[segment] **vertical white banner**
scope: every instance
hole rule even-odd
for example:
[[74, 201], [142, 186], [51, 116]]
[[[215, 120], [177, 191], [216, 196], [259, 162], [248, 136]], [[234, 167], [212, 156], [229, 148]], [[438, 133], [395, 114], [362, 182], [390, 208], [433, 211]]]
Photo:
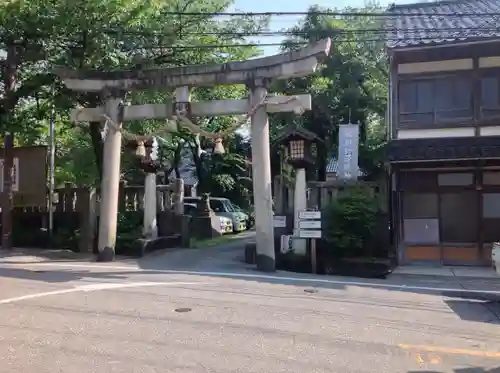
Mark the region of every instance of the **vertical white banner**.
[[358, 174], [359, 140], [360, 124], [344, 124], [339, 126], [338, 160], [338, 179], [357, 179]]

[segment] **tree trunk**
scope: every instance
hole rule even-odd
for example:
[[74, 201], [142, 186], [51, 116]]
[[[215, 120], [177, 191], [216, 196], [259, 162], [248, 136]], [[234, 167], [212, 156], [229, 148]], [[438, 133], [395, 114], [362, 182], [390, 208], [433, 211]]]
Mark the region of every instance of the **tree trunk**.
[[89, 129], [92, 144], [95, 158], [95, 162], [99, 178], [99, 180], [102, 180], [103, 174], [103, 140], [101, 134], [101, 122], [90, 122]]

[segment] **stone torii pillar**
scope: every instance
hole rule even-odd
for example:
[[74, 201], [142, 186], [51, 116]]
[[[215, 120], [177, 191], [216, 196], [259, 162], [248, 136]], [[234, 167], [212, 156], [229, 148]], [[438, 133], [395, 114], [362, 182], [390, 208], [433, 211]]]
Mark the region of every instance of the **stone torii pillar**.
[[[320, 60], [328, 55], [331, 43], [329, 39], [325, 39], [296, 51], [258, 59], [214, 65], [202, 65], [138, 71], [123, 71], [111, 72], [58, 70], [58, 73], [68, 88], [79, 91], [89, 91], [98, 92], [111, 88], [123, 90], [143, 90], [153, 88], [178, 89], [179, 94], [175, 103], [123, 106], [122, 121], [148, 119], [174, 118], [182, 114], [189, 118], [208, 116], [247, 114], [252, 111], [252, 164], [257, 237], [257, 268], [264, 271], [274, 271], [275, 263], [269, 147], [269, 127], [267, 113], [275, 112], [311, 110], [310, 94], [293, 96], [267, 96], [267, 86], [273, 79], [285, 79], [306, 76], [314, 72]], [[245, 84], [251, 91], [250, 99], [234, 100], [219, 100], [207, 102], [189, 102], [189, 87], [205, 87], [234, 84]], [[114, 247], [115, 232], [110, 234], [107, 230], [116, 228], [117, 203], [102, 203], [102, 209], [112, 209], [105, 214], [116, 221], [112, 224], [99, 226], [99, 252], [108, 250], [107, 247]], [[100, 120], [107, 115], [104, 107], [75, 109], [72, 115], [73, 122], [86, 122]], [[105, 185], [103, 176], [103, 187], [109, 189], [105, 197], [117, 200], [118, 196], [108, 181]], [[108, 161], [119, 168], [119, 153], [108, 151], [114, 158]], [[174, 126], [168, 131], [176, 131], [178, 127]], [[108, 260], [111, 255], [103, 255]], [[109, 166], [109, 170], [117, 170]]]
[[[251, 119], [252, 181], [253, 185], [255, 216], [256, 240], [256, 259], [257, 267], [264, 271], [273, 271], [275, 267], [274, 228], [273, 217], [272, 186], [270, 155], [269, 120], [265, 107], [259, 107]], [[252, 105], [256, 105], [267, 97], [267, 92], [266, 81], [257, 81], [256, 79], [251, 87], [251, 101]], [[309, 101], [307, 106], [299, 109], [310, 110], [312, 105]]]
[[98, 261], [111, 261], [114, 259], [116, 239], [118, 207], [118, 200], [120, 176], [120, 164], [122, 140], [121, 128], [123, 121], [123, 112], [124, 108], [123, 99], [123, 94], [114, 90], [103, 90], [105, 96], [106, 102], [104, 111], [109, 119], [112, 129], [108, 131], [104, 140], [103, 159], [103, 171], [102, 178], [99, 222], [98, 249], [99, 247]]

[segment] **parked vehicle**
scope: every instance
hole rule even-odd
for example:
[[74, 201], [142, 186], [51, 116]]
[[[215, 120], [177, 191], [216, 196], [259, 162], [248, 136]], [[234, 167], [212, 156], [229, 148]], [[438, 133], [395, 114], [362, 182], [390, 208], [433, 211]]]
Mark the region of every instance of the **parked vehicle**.
[[[224, 216], [218, 216], [218, 217], [220, 221], [220, 230], [223, 234], [232, 233], [234, 229], [233, 228], [233, 224], [232, 219]], [[199, 211], [196, 204], [192, 203], [184, 203], [184, 213], [187, 215], [195, 216], [200, 213], [199, 212]]]
[[[246, 230], [246, 220], [247, 222], [246, 214], [241, 212], [235, 211], [233, 205], [229, 199], [225, 198], [215, 197], [210, 197], [210, 206], [217, 216], [223, 216], [231, 219], [233, 227], [233, 232], [241, 232]], [[198, 203], [202, 199], [199, 197], [185, 197], [184, 200], [185, 203], [194, 204]]]
[[232, 203], [234, 210], [242, 214], [242, 217], [244, 214], [246, 225], [246, 229], [251, 229], [254, 225], [255, 221], [253, 217], [248, 213], [245, 211], [240, 207], [239, 206]]

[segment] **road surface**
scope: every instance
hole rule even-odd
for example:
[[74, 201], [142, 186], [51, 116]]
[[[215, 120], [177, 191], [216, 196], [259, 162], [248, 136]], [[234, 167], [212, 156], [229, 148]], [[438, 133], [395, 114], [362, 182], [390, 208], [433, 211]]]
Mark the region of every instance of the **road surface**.
[[0, 260], [0, 372], [50, 373], [115, 372], [172, 372], [185, 373], [212, 372], [223, 373], [236, 372], [407, 373], [411, 372], [470, 373], [500, 373], [500, 306], [494, 301], [500, 299], [500, 281], [420, 279], [366, 280], [281, 273], [269, 276], [245, 267], [233, 249], [218, 250], [210, 249], [159, 255], [138, 262], [130, 261], [107, 263], [76, 262], [72, 261], [36, 263]]

